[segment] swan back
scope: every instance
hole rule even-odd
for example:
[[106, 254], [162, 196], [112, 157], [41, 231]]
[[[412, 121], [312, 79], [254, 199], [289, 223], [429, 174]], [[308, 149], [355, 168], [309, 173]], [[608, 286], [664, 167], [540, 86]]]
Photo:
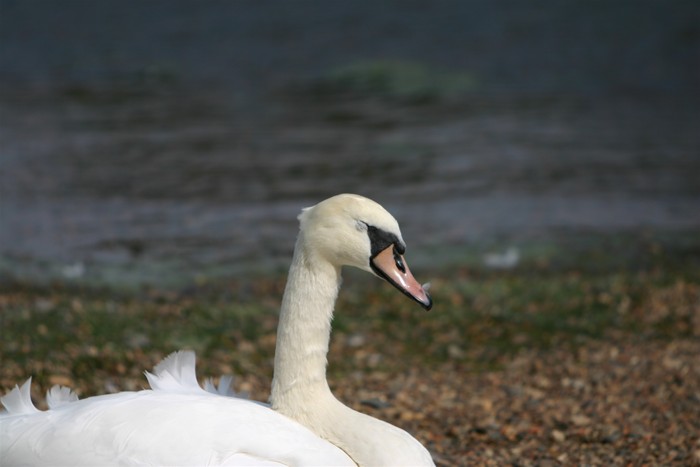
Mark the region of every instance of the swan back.
[[29, 398], [29, 381], [1, 399], [7, 411], [0, 414], [0, 455], [4, 465], [63, 465], [67, 466], [128, 465], [355, 465], [345, 453], [298, 423], [272, 410], [265, 404], [219, 394], [230, 392], [219, 387], [216, 393], [207, 392], [196, 384], [194, 352], [177, 352], [165, 359], [148, 378], [155, 385], [153, 389], [98, 396], [80, 400], [57, 386], [48, 391], [55, 394], [51, 410], [38, 411]]

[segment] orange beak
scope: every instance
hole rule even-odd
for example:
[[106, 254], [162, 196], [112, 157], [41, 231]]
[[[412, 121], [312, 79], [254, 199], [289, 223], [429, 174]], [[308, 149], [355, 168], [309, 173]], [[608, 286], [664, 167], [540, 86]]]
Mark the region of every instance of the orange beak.
[[413, 276], [405, 262], [404, 257], [397, 252], [394, 245], [390, 245], [370, 259], [370, 264], [372, 269], [376, 274], [385, 279], [405, 294], [423, 306], [426, 310], [430, 310], [432, 306], [432, 300], [429, 294]]

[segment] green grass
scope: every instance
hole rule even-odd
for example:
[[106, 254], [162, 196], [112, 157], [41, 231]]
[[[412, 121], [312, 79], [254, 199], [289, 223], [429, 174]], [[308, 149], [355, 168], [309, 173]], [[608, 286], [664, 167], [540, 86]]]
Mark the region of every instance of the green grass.
[[[358, 273], [348, 274], [336, 308], [330, 372], [338, 376], [373, 364], [389, 370], [451, 361], [470, 371], [494, 368], [522, 349], [547, 349], [553, 346], [575, 348], [580, 344], [623, 336], [634, 339], [674, 339], [695, 336], [700, 285], [697, 258], [691, 245], [680, 242], [682, 255], [666, 247], [603, 265], [599, 255], [591, 253], [595, 266], [587, 265], [583, 259], [576, 265], [526, 258], [514, 270], [497, 272], [473, 265], [469, 267], [449, 266], [433, 274], [434, 309], [427, 312], [385, 283]], [[5, 388], [32, 374], [42, 387], [58, 376], [69, 378], [87, 391], [100, 392], [97, 381], [117, 376], [142, 381], [141, 370], [148, 369], [167, 353], [182, 348], [193, 349], [205, 358], [201, 374], [219, 374], [225, 370], [240, 374], [254, 373], [269, 378], [271, 374], [278, 309], [284, 283], [283, 274], [250, 282], [223, 280], [185, 289], [121, 289], [117, 291], [105, 287], [6, 283], [0, 287], [1, 338], [0, 351], [0, 385]], [[362, 346], [350, 345], [351, 336], [362, 336]], [[382, 355], [380, 362], [368, 363], [368, 354]], [[608, 252], [609, 245], [595, 247]], [[419, 276], [432, 276], [414, 269]]]
[[422, 104], [463, 95], [477, 88], [477, 81], [474, 75], [470, 73], [439, 69], [423, 63], [401, 60], [367, 60], [348, 64], [328, 71], [315, 82], [314, 89], [319, 94], [340, 95], [348, 94], [368, 98], [379, 98], [413, 104]]

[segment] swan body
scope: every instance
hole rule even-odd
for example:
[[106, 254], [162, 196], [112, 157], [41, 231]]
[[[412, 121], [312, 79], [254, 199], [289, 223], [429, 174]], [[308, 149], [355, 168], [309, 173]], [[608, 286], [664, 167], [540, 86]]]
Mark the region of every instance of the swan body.
[[[194, 371], [195, 353], [181, 351], [171, 355], [158, 365], [154, 374], [147, 374], [152, 390], [102, 395], [77, 401], [73, 394], [55, 386], [49, 393], [63, 390], [62, 396], [49, 398], [51, 410], [41, 411], [35, 409], [29, 396], [29, 381], [12, 393], [13, 401], [2, 400], [10, 412], [0, 419], [0, 450], [2, 466], [29, 465], [97, 466], [110, 465], [264, 465], [271, 466], [294, 465], [327, 465], [346, 466], [355, 464], [344, 452], [298, 423], [270, 409], [267, 405], [231, 396], [224, 388], [204, 390], [197, 383]], [[274, 441], [260, 434], [264, 429], [274, 435]]]
[[30, 380], [1, 399], [6, 410], [0, 414], [0, 459], [3, 465], [389, 465], [434, 465], [429, 452], [412, 436], [395, 426], [353, 410], [338, 401], [330, 391], [326, 378], [326, 364], [333, 311], [341, 281], [341, 266], [355, 266], [383, 278], [428, 310], [432, 305], [431, 297], [413, 277], [403, 258], [405, 247], [397, 221], [377, 203], [357, 195], [337, 195], [301, 212], [300, 229], [280, 313], [270, 405], [238, 398], [227, 389], [226, 381], [217, 388], [208, 383], [203, 390], [196, 381], [194, 353], [183, 351], [172, 354], [155, 368], [154, 374], [146, 373], [152, 389], [99, 396], [79, 400], [66, 388], [54, 387], [48, 393], [49, 411], [37, 411], [29, 396]]

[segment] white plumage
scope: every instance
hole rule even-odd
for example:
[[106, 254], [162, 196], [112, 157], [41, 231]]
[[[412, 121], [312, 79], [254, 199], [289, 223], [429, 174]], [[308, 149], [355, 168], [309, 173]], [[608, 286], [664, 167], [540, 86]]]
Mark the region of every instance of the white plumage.
[[430, 297], [415, 280], [406, 266], [402, 254], [405, 247], [396, 221], [378, 204], [357, 195], [338, 195], [306, 210], [299, 216], [301, 226], [280, 313], [271, 406], [237, 397], [230, 387], [230, 379], [222, 379], [218, 387], [207, 381], [204, 390], [197, 384], [194, 352], [174, 352], [146, 376], [152, 389], [99, 396], [80, 400], [67, 388], [55, 386], [47, 393], [48, 411], [38, 411], [32, 403], [29, 393], [31, 378], [1, 399], [6, 410], [0, 414], [0, 458], [3, 465], [269, 465], [434, 465], [428, 451], [416, 440], [403, 430], [348, 408], [333, 397], [326, 381], [325, 369], [333, 308], [340, 283], [340, 267], [346, 264], [378, 274], [428, 309], [431, 305]]
[[181, 351], [172, 354], [157, 366], [154, 374], [147, 374], [152, 390], [105, 395], [69, 402], [65, 400], [44, 413], [35, 409], [30, 401], [28, 383], [1, 399], [9, 413], [1, 418], [0, 451], [2, 455], [2, 465], [63, 465], [69, 466], [134, 465], [355, 465], [345, 453], [298, 423], [272, 410], [265, 404], [205, 391], [196, 383], [193, 352]]

